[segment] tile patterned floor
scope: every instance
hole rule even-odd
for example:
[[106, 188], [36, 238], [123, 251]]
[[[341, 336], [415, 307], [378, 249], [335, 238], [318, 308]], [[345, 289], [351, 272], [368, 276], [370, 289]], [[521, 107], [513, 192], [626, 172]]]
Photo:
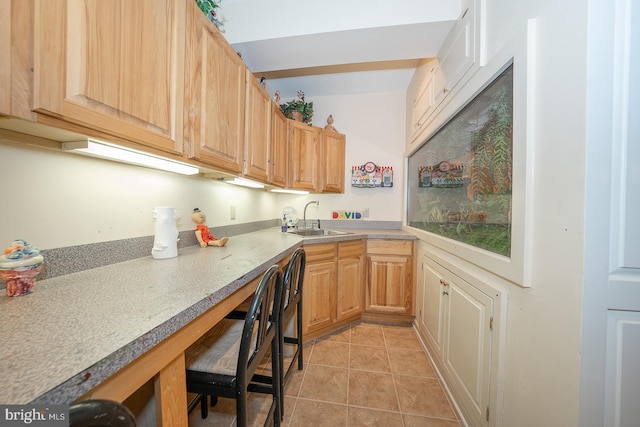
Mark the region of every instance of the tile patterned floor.
[[[295, 427], [359, 427], [363, 426], [390, 427], [459, 427], [463, 426], [449, 401], [419, 340], [412, 327], [383, 325], [357, 322], [326, 336], [320, 337], [306, 344], [304, 351], [304, 369], [293, 373], [285, 389], [285, 417], [282, 426]], [[191, 427], [235, 427], [235, 401], [221, 398], [219, 403], [211, 409], [207, 419], [201, 420], [199, 407], [190, 415], [189, 422]], [[262, 426], [269, 402], [264, 395], [253, 394], [250, 398], [250, 418], [254, 426]]]

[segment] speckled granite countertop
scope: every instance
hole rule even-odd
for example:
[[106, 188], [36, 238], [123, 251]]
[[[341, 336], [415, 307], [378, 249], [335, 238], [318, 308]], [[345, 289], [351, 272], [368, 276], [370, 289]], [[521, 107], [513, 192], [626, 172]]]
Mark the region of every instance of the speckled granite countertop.
[[177, 258], [161, 260], [145, 257], [36, 282], [34, 294], [11, 298], [3, 294], [0, 299], [0, 404], [51, 403], [69, 403], [87, 392], [265, 271], [268, 267], [282, 259], [302, 244], [347, 240], [356, 238], [415, 239], [412, 235], [401, 230], [359, 229], [343, 229], [352, 234], [304, 238], [272, 228], [236, 236], [223, 248], [193, 246], [180, 249]]

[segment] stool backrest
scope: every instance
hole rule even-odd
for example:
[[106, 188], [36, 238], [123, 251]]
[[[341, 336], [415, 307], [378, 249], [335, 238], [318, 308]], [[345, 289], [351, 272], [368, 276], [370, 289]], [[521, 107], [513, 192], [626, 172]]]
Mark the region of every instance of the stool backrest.
[[[282, 290], [283, 273], [279, 266], [273, 265], [264, 274], [255, 292], [246, 316], [240, 345], [237, 372], [237, 379], [240, 384], [248, 384], [259, 363], [261, 362], [277, 332], [276, 320], [281, 318], [283, 309]], [[274, 316], [269, 315], [273, 312]]]
[[302, 287], [304, 279], [304, 272], [306, 264], [306, 254], [303, 248], [298, 248], [291, 257], [286, 268], [284, 275], [284, 293], [283, 298], [285, 301], [283, 302], [285, 312], [302, 298]]

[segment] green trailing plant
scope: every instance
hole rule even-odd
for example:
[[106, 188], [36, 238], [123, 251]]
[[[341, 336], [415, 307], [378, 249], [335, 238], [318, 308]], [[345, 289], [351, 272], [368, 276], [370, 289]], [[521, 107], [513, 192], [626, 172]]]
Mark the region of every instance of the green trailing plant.
[[313, 117], [313, 102], [305, 102], [305, 93], [300, 89], [297, 93], [297, 98], [282, 104], [280, 104], [280, 108], [284, 115], [289, 118], [293, 118], [292, 115], [293, 112], [299, 112], [302, 116], [302, 121], [310, 125]]

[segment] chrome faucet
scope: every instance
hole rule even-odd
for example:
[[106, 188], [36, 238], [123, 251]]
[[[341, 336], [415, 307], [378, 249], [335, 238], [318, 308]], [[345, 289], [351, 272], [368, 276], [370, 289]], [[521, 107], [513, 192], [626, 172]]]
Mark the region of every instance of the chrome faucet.
[[[304, 210], [303, 215], [304, 227], [307, 228], [306, 216], [306, 212], [307, 208], [310, 204], [317, 204], [315, 205], [319, 206], [319, 201], [315, 200], [317, 201], [311, 201], [306, 204]], [[320, 228], [319, 226], [318, 228]]]

